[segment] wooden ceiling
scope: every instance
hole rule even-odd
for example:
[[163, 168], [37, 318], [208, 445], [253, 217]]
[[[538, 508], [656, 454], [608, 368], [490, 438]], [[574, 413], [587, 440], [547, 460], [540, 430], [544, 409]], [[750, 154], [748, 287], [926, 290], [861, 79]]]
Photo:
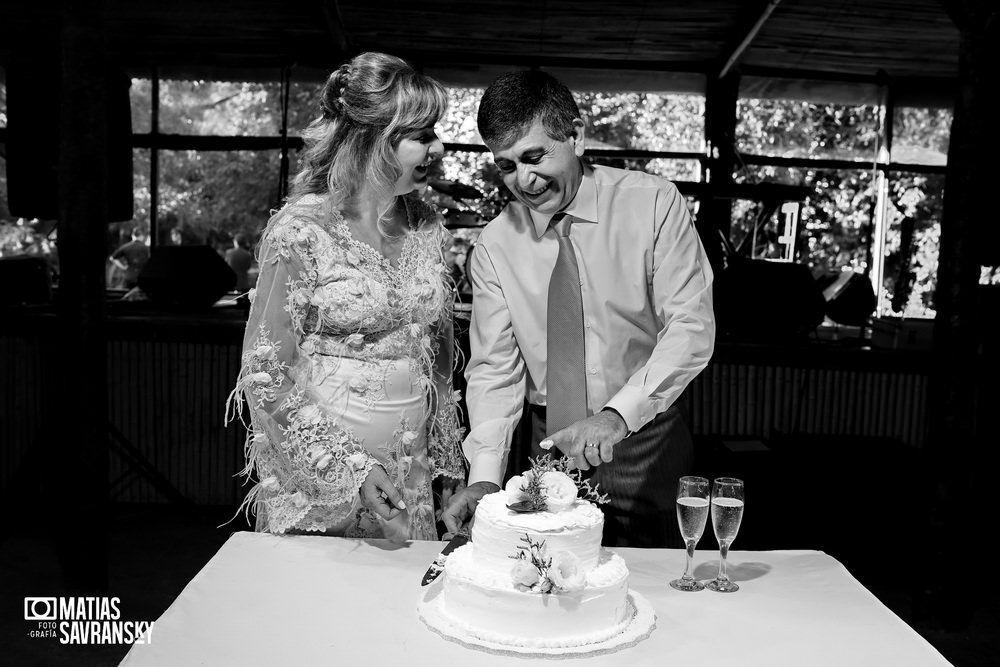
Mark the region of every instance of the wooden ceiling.
[[[200, 77], [229, 69], [258, 70], [290, 65], [328, 70], [347, 55], [369, 49], [399, 54], [425, 67], [489, 81], [493, 72], [518, 65], [603, 71], [629, 70], [716, 76], [724, 69], [749, 74], [872, 79], [881, 71], [894, 80], [953, 80], [958, 70], [958, 31], [943, 8], [949, 0], [690, 0], [685, 2], [658, 0], [508, 0], [485, 2], [468, 0], [105, 0], [110, 49], [119, 61], [133, 68], [160, 66]], [[0, 4], [0, 61], [9, 60], [25, 35], [58, 24], [58, 0], [6, 1]]]

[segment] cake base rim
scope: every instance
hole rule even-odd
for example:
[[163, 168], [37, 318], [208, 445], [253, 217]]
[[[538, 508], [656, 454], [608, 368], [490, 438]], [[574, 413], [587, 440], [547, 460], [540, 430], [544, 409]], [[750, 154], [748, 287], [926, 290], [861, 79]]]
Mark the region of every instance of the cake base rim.
[[621, 632], [602, 641], [553, 647], [527, 647], [481, 639], [443, 613], [440, 608], [443, 583], [440, 579], [427, 587], [417, 606], [419, 619], [432, 631], [448, 641], [496, 655], [505, 655], [528, 658], [548, 658], [552, 659], [589, 657], [617, 652], [631, 647], [650, 636], [656, 626], [656, 615], [652, 605], [645, 597], [633, 590], [628, 591], [626, 599], [630, 608], [630, 617]]

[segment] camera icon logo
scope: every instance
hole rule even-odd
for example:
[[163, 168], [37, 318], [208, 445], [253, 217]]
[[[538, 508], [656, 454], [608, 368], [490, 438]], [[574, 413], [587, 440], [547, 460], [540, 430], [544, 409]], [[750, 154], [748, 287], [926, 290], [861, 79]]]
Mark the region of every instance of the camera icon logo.
[[58, 607], [56, 597], [24, 597], [24, 619], [28, 621], [52, 621], [57, 620], [57, 613]]

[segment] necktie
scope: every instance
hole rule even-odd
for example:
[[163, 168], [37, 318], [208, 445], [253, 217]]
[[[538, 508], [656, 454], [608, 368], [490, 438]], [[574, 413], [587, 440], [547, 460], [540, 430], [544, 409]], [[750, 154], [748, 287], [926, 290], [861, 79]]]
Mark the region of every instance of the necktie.
[[556, 214], [550, 224], [558, 235], [559, 247], [558, 257], [550, 279], [548, 294], [547, 325], [547, 389], [546, 430], [548, 435], [587, 417], [587, 395], [584, 344], [584, 323], [578, 262], [569, 236], [573, 218], [564, 214]]

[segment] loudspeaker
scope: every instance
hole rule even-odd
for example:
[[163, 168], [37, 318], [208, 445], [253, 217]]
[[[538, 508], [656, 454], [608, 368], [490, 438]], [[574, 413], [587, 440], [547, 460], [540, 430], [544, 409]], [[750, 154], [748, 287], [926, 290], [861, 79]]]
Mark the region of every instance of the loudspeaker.
[[733, 259], [715, 280], [714, 298], [718, 333], [723, 337], [752, 342], [781, 342], [809, 335], [824, 319], [825, 303], [822, 294], [808, 267], [798, 264], [761, 260]]
[[51, 302], [51, 272], [48, 262], [43, 257], [25, 256], [0, 258], [0, 283], [3, 287], [0, 291], [0, 305], [8, 306], [13, 305], [43, 304]]
[[[59, 46], [56, 42], [30, 48], [30, 58], [21, 57], [10, 64], [6, 71], [8, 130], [6, 146], [8, 205], [11, 215], [25, 218], [58, 219], [58, 171], [60, 148], [60, 104], [61, 72], [58, 60]], [[129, 93], [130, 79], [122, 72], [108, 70], [107, 75], [107, 123], [106, 160], [107, 216], [109, 222], [130, 220], [134, 217], [131, 108]], [[46, 48], [55, 48], [55, 53], [46, 53]]]
[[822, 293], [826, 303], [825, 312], [827, 317], [840, 324], [861, 326], [866, 324], [870, 315], [874, 312], [877, 304], [876, 297], [870, 281], [862, 275], [850, 270], [845, 270], [835, 277], [823, 288]]
[[154, 303], [195, 308], [209, 308], [228, 292], [235, 288], [237, 276], [225, 261], [212, 247], [205, 245], [165, 246], [155, 248], [149, 260], [138, 276], [138, 285]]

